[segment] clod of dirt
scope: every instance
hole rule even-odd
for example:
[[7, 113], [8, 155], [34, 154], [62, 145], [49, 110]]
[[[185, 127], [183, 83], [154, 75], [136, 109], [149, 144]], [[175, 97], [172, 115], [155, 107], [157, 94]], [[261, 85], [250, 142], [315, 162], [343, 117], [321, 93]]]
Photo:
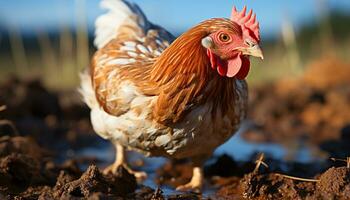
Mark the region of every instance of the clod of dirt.
[[6, 194], [14, 195], [19, 193], [25, 190], [30, 186], [36, 186], [48, 184], [48, 185], [53, 184], [51, 177], [48, 177], [47, 174], [43, 173], [41, 169], [42, 169], [39, 162], [28, 156], [14, 153], [0, 159], [0, 191]]
[[259, 175], [255, 173], [252, 173], [245, 176], [241, 181], [241, 185], [244, 197], [252, 199], [253, 198], [263, 197], [267, 199], [298, 199], [299, 195], [297, 190], [295, 189], [294, 182], [291, 180], [272, 174], [263, 175]]
[[163, 195], [163, 191], [159, 188], [158, 188], [155, 190], [147, 186], [141, 186], [141, 188], [136, 191], [135, 194], [129, 196], [130, 199], [138, 199], [142, 200], [146, 199], [153, 200], [165, 200], [165, 197]]
[[219, 178], [215, 178], [215, 185], [219, 188], [215, 195], [218, 198], [213, 198], [216, 199], [236, 199], [238, 200], [245, 199], [242, 194], [243, 194], [244, 190], [243, 192], [241, 185], [240, 187], [240, 182], [241, 178], [237, 177], [233, 177], [225, 178], [217, 177]]
[[134, 192], [137, 186], [136, 180], [134, 176], [130, 174], [122, 167], [118, 168], [117, 175], [105, 175], [100, 172], [96, 166], [92, 165], [86, 171], [79, 179], [72, 181], [72, 178], [66, 175], [62, 174], [58, 179], [53, 193], [53, 197], [57, 198], [62, 197], [68, 198], [81, 197], [89, 198], [93, 196], [96, 197], [106, 197], [111, 198], [122, 197]]
[[331, 199], [350, 198], [350, 169], [345, 167], [341, 167], [337, 168], [332, 167], [320, 176], [319, 180], [320, 180], [317, 184], [317, 189], [321, 194], [321, 196], [325, 199]]
[[[41, 194], [46, 193], [44, 192], [49, 192], [51, 188], [48, 186], [39, 186], [37, 187], [30, 187], [25, 191], [15, 197], [15, 199], [26, 200], [37, 200]], [[45, 198], [45, 200], [52, 199], [54, 198]]]
[[19, 137], [21, 136], [14, 137], [2, 136], [4, 137], [0, 137], [0, 157], [3, 157], [11, 154], [12, 153], [25, 154], [33, 158], [41, 159], [48, 154], [48, 151], [40, 147], [32, 138], [28, 137]]
[[5, 136], [0, 138], [0, 193], [11, 198], [37, 199], [39, 195], [51, 187], [55, 185], [56, 178], [61, 170], [65, 170], [65, 172], [75, 177], [81, 174], [75, 163], [67, 161], [61, 165], [57, 165], [52, 162], [50, 157], [48, 157], [48, 151], [42, 148], [32, 139], [28, 137], [11, 137]]

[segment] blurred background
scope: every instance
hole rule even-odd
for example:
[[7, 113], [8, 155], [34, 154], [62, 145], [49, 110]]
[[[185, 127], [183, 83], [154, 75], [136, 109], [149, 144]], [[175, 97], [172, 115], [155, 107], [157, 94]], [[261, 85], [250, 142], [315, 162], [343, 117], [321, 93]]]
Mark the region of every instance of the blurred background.
[[[287, 157], [300, 159], [299, 152], [306, 154], [305, 160], [310, 160], [312, 154], [318, 154], [320, 147], [333, 154], [341, 152], [340, 145], [332, 140], [350, 138], [350, 112], [350, 78], [350, 0], [306, 0], [301, 4], [292, 0], [278, 1], [269, 0], [265, 1], [250, 0], [244, 1], [210, 0], [192, 1], [180, 0], [174, 1], [142, 0], [131, 0], [139, 5], [151, 21], [164, 27], [177, 36], [203, 20], [215, 17], [230, 17], [232, 6], [236, 5], [239, 10], [245, 5], [254, 10], [260, 23], [265, 60], [252, 59], [253, 66], [248, 79], [250, 87], [250, 108], [247, 128], [242, 130], [241, 137], [236, 137], [221, 148], [220, 153], [226, 152], [233, 153], [235, 157], [243, 158], [255, 151], [270, 151], [280, 157]], [[88, 67], [90, 59], [95, 50], [93, 44], [95, 19], [104, 11], [99, 6], [99, 0], [18, 0], [14, 1], [0, 1], [0, 104], [9, 107], [4, 114], [4, 118], [14, 121], [21, 132], [34, 133], [42, 139], [40, 134], [63, 132], [66, 138], [63, 142], [80, 142], [79, 137], [86, 138], [86, 133], [93, 133], [89, 120], [89, 111], [83, 104], [77, 91], [79, 84], [79, 72]], [[267, 144], [266, 148], [255, 145], [250, 146], [241, 139], [251, 142]], [[274, 143], [281, 144], [287, 148], [274, 148]], [[308, 148], [305, 152], [302, 144]], [[98, 141], [92, 136], [92, 141]], [[347, 150], [341, 154], [347, 155]], [[88, 139], [87, 146], [91, 144]]]
[[[208, 162], [205, 169], [207, 177], [222, 176], [242, 176], [253, 171], [257, 153], [264, 152], [271, 171], [305, 177], [312, 177], [335, 165], [328, 158], [337, 158], [338, 166], [344, 166], [344, 161], [350, 154], [350, 0], [305, 0], [301, 1], [289, 0], [278, 1], [272, 0], [191, 0], [129, 0], [138, 4], [145, 13], [149, 20], [164, 27], [176, 36], [205, 19], [216, 17], [229, 17], [234, 4], [240, 9], [245, 5], [254, 10], [260, 23], [263, 49], [265, 60], [252, 59], [252, 68], [248, 77], [249, 87], [249, 107], [248, 118], [238, 133], [219, 148]], [[0, 192], [5, 191], [9, 194], [18, 195], [38, 183], [53, 186], [58, 178], [60, 170], [73, 174], [76, 179], [93, 163], [98, 165], [101, 169], [111, 163], [114, 158], [112, 145], [95, 134], [90, 123], [90, 110], [83, 103], [77, 89], [79, 85], [79, 72], [88, 67], [91, 57], [95, 51], [93, 44], [95, 19], [104, 11], [100, 9], [98, 0], [0, 0], [0, 178]], [[182, 170], [191, 168], [172, 168], [173, 163], [162, 165], [167, 162], [161, 158], [144, 158], [136, 153], [129, 157], [133, 168], [146, 171], [150, 176], [144, 184], [156, 188], [160, 184], [170, 185], [178, 183], [172, 178], [184, 174]], [[32, 199], [37, 199], [39, 192], [32, 192]], [[178, 178], [185, 183], [190, 177]], [[304, 194], [305, 186], [298, 193]]]
[[[214, 17], [229, 17], [232, 6], [236, 5], [240, 10], [245, 5], [254, 10], [257, 14], [261, 29], [262, 41], [266, 59], [264, 62], [258, 62], [249, 78], [252, 84], [285, 75], [289, 76], [300, 72], [305, 64], [312, 59], [326, 53], [336, 54], [343, 59], [348, 59], [350, 44], [349, 36], [350, 28], [350, 2], [346, 0], [304, 0], [301, 5], [292, 0], [280, 1], [276, 2], [271, 0], [263, 1], [252, 0], [242, 1], [229, 1], [225, 0], [213, 1], [206, 0], [196, 1], [177, 0], [179, 1], [134, 0], [144, 11], [146, 15], [151, 21], [164, 27], [176, 36], [203, 20]], [[94, 22], [97, 16], [104, 11], [100, 9], [98, 0], [17, 0], [13, 1], [0, 1], [0, 81], [12, 74], [24, 78], [40, 78], [49, 88], [62, 89], [71, 89], [77, 87], [78, 83], [77, 72], [89, 65], [90, 56], [95, 51], [92, 44], [94, 33]]]

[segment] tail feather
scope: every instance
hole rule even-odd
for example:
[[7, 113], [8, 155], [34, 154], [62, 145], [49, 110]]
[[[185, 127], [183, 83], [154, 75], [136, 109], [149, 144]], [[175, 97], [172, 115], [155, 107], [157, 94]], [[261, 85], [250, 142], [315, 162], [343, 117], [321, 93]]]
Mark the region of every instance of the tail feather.
[[80, 74], [81, 84], [79, 89], [78, 90], [79, 92], [82, 96], [84, 101], [91, 109], [100, 107], [96, 98], [95, 92], [93, 88], [91, 78], [89, 72], [86, 70]]
[[126, 25], [137, 27], [145, 31], [150, 27], [150, 24], [146, 17], [140, 8], [135, 4], [130, 3], [124, 0], [101, 0], [101, 7], [108, 10], [106, 14], [104, 14], [97, 18], [95, 25], [96, 27], [95, 38], [94, 42], [95, 46], [99, 49], [106, 45], [110, 41], [118, 36], [118, 30], [121, 26]]
[[87, 69], [84, 72], [80, 73], [81, 85], [79, 89], [78, 90], [80, 94], [81, 94], [83, 98], [85, 103], [90, 107], [91, 111], [91, 121], [95, 132], [105, 139], [107, 139], [111, 136], [108, 134], [107, 127], [108, 127], [105, 122], [109, 117], [109, 116], [100, 106], [97, 100], [94, 89], [93, 88], [90, 75]]

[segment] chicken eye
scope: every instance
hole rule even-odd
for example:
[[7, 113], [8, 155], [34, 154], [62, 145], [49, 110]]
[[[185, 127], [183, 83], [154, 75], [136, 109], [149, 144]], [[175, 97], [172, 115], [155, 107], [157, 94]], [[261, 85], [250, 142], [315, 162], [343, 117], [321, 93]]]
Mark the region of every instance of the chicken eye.
[[225, 33], [223, 33], [219, 35], [219, 37], [220, 41], [224, 42], [228, 42], [230, 40], [230, 36]]

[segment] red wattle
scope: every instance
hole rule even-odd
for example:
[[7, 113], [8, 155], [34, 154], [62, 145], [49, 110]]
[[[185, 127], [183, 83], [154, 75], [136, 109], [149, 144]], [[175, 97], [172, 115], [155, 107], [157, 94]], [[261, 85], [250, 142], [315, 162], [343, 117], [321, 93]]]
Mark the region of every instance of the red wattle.
[[220, 76], [234, 77], [240, 80], [242, 80], [246, 78], [250, 70], [250, 62], [248, 57], [244, 56], [241, 54], [237, 54], [236, 56], [229, 60], [222, 60], [212, 52], [208, 49], [207, 50], [207, 55], [209, 58], [211, 66], [214, 70], [218, 70], [217, 71]]
[[240, 70], [239, 71], [236, 75], [236, 78], [240, 80], [244, 80], [247, 76], [250, 70], [250, 61], [248, 57], [244, 56], [240, 56], [242, 61], [242, 65]]
[[207, 56], [209, 57], [212, 69], [216, 69], [217, 61], [216, 63], [217, 60], [215, 55], [208, 49], [207, 50]]
[[220, 75], [222, 76], [226, 76], [227, 72], [227, 63], [226, 61], [222, 61], [222, 60], [218, 58], [217, 61], [217, 70], [219, 74]]
[[237, 56], [229, 60], [228, 61], [228, 70], [226, 75], [228, 76], [226, 77], [233, 77], [237, 75], [237, 72], [238, 74], [240, 70], [242, 65], [242, 61], [239, 55], [235, 55]]

